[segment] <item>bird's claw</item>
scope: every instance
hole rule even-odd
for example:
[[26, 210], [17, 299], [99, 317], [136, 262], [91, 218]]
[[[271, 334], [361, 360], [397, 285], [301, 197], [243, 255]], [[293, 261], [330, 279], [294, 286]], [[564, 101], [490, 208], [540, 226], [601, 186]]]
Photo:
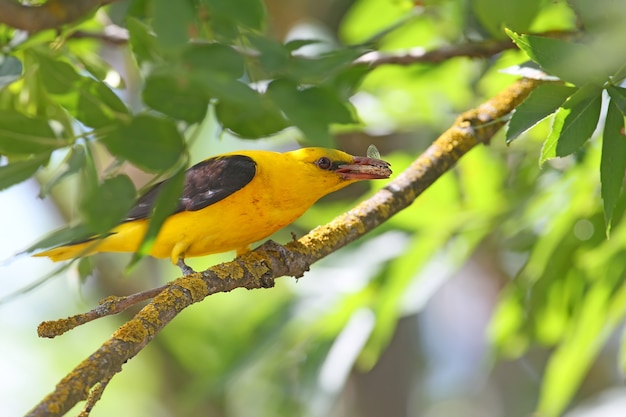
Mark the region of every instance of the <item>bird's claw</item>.
[[176, 264], [181, 270], [181, 271], [184, 277], [185, 276], [195, 273], [196, 271], [185, 263], [183, 258], [179, 258]]

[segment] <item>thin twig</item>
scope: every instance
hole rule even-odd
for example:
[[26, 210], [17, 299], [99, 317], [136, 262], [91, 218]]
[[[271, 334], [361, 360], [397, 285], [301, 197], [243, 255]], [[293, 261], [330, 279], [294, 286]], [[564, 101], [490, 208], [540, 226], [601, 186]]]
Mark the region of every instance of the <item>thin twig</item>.
[[78, 326], [89, 322], [99, 318], [120, 313], [136, 304], [153, 298], [165, 289], [169, 284], [137, 293], [127, 296], [120, 297], [116, 296], [109, 296], [100, 301], [99, 306], [85, 313], [78, 314], [67, 318], [43, 322], [38, 326], [37, 330], [39, 337], [53, 338], [62, 334]]
[[127, 29], [114, 24], [110, 24], [105, 26], [104, 30], [100, 32], [87, 31], [83, 30], [77, 30], [71, 33], [68, 39], [92, 39], [100, 41], [106, 44], [118, 46], [126, 45], [129, 41], [129, 34]]

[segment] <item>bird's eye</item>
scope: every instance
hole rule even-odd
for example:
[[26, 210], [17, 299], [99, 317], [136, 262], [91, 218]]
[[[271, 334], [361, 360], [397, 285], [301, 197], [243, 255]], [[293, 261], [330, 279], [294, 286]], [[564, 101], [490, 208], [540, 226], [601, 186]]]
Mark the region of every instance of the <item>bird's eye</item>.
[[331, 160], [329, 158], [325, 157], [320, 157], [315, 163], [320, 169], [327, 170], [331, 168], [332, 164]]

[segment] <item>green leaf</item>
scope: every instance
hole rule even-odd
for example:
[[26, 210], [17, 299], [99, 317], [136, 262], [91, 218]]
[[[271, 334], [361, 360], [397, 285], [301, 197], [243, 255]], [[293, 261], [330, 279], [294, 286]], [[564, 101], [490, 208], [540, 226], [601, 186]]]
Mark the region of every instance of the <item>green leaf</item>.
[[500, 0], [472, 0], [471, 3], [473, 11], [479, 22], [488, 30], [490, 34], [498, 38], [504, 38], [503, 30], [505, 27], [520, 32], [524, 32], [529, 30], [531, 24], [541, 9], [542, 0], [511, 0], [504, 2]]
[[193, 72], [190, 76], [193, 83], [202, 91], [209, 96], [217, 98], [221, 101], [239, 104], [245, 106], [250, 102], [255, 101], [255, 91], [251, 89], [248, 85], [234, 79], [221, 73], [214, 73], [209, 77], [206, 72]]
[[223, 44], [213, 43], [211, 44], [195, 45], [191, 45], [185, 50], [182, 58], [186, 68], [187, 69], [199, 72], [205, 72], [207, 76], [211, 76], [217, 73], [234, 79], [238, 79], [244, 75], [244, 60], [241, 54], [232, 48]]
[[44, 53], [38, 52], [34, 54], [39, 64], [39, 69], [38, 76], [47, 91], [52, 94], [64, 94], [73, 91], [81, 78], [74, 67], [68, 63], [51, 57]]
[[371, 69], [369, 66], [361, 64], [362, 65], [351, 65], [340, 70], [323, 84], [337, 92], [339, 96], [345, 100], [347, 100], [354, 95], [357, 89], [365, 77], [370, 73]]
[[23, 160], [16, 161], [0, 167], [0, 191], [25, 180], [31, 177], [42, 165], [46, 165], [49, 159], [49, 154], [45, 153]]
[[510, 358], [515, 358], [521, 356], [528, 347], [528, 339], [522, 332], [526, 318], [526, 313], [523, 307], [521, 291], [515, 288], [507, 288], [499, 298], [488, 329], [488, 336], [491, 342], [495, 347], [498, 354]]
[[130, 123], [121, 125], [116, 129], [100, 139], [112, 154], [121, 159], [127, 160], [138, 167], [147, 171], [158, 172], [166, 170], [176, 163], [185, 149], [184, 141], [173, 121], [166, 119], [148, 115], [138, 115]]
[[522, 133], [529, 129], [542, 120], [555, 112], [576, 89], [558, 84], [542, 84], [532, 91], [525, 101], [520, 104], [515, 110], [508, 124], [506, 135], [506, 143], [509, 144]]
[[310, 109], [317, 109], [318, 114], [314, 116], [323, 122], [332, 123], [353, 123], [357, 121], [348, 106], [347, 103], [339, 99], [335, 92], [329, 89], [321, 87], [311, 87], [298, 92], [303, 104]]
[[154, 0], [152, 9], [153, 13], [153, 24], [154, 30], [157, 35], [157, 40], [163, 47], [171, 49], [180, 47], [186, 44], [194, 31], [196, 10], [193, 4], [190, 0], [181, 0], [174, 2], [167, 0]]
[[9, 110], [0, 110], [0, 154], [38, 154], [51, 151], [66, 145], [66, 142], [60, 138], [56, 137], [49, 124], [47, 119], [35, 117], [29, 117], [17, 112]]
[[311, 87], [300, 91], [297, 85], [292, 80], [280, 79], [272, 82], [268, 87], [267, 93], [277, 104], [291, 122], [300, 129], [310, 143], [322, 146], [332, 146], [333, 141], [329, 132], [329, 125], [333, 123], [354, 123], [355, 119], [347, 104], [338, 97], [334, 91], [321, 87]]
[[[89, 74], [95, 78], [100, 81], [104, 81], [109, 73], [113, 71], [117, 72], [99, 55], [94, 53], [90, 53], [92, 54], [76, 55], [75, 57]], [[123, 84], [123, 79], [120, 78], [120, 84]]]
[[129, 40], [132, 50], [135, 53], [133, 55], [137, 60], [139, 64], [146, 62], [157, 62], [161, 61], [161, 56], [162, 52], [159, 47], [156, 38], [149, 27], [137, 19], [132, 17], [126, 17], [126, 23], [129, 34]]
[[602, 98], [601, 90], [593, 86], [587, 85], [573, 94], [557, 112], [551, 132], [543, 147], [540, 162], [542, 163], [546, 160], [555, 156], [562, 157], [577, 151], [591, 136], [596, 128], [600, 114]]
[[254, 99], [251, 89], [245, 84], [237, 80], [243, 76], [244, 66], [243, 57], [233, 49], [227, 46], [216, 44], [208, 45], [195, 45], [187, 49], [183, 55], [183, 74], [176, 75], [186, 77], [189, 84], [200, 93], [226, 101], [245, 103]]
[[34, 252], [39, 249], [46, 249], [54, 247], [72, 242], [78, 242], [83, 241], [94, 235], [94, 234], [88, 225], [82, 224], [80, 225], [63, 227], [50, 233], [18, 254]]
[[99, 186], [88, 189], [81, 203], [81, 211], [84, 217], [85, 222], [89, 225], [90, 229], [98, 233], [105, 233], [121, 221], [132, 207], [136, 198], [136, 191], [132, 182], [128, 176], [124, 175], [119, 175], [114, 177], [106, 179]]
[[271, 38], [259, 35], [253, 33], [248, 35], [247, 38], [259, 54], [258, 59], [262, 69], [266, 71], [269, 74], [281, 73], [287, 70], [291, 58], [290, 51], [286, 46]]
[[242, 26], [251, 29], [260, 31], [264, 28], [266, 15], [265, 7], [263, 2], [259, 0], [232, 0], [228, 1], [218, 0], [203, 0], [202, 3], [206, 5], [212, 18], [212, 25], [220, 22], [231, 25]]
[[284, 48], [289, 51], [293, 52], [303, 47], [307, 46], [321, 43], [321, 40], [317, 39], [295, 39], [285, 43]]
[[624, 63], [616, 69], [614, 74], [611, 77], [612, 80], [619, 82], [623, 81], [626, 77], [626, 63]]
[[626, 117], [626, 88], [614, 86], [611, 85], [607, 87], [607, 91], [611, 98], [611, 101], [615, 104], [622, 114], [622, 115]]
[[601, 85], [610, 74], [594, 68], [588, 71], [584, 69], [591, 63], [598, 59], [596, 52], [586, 45], [578, 43], [569, 42], [561, 40], [530, 35], [520, 35], [508, 30], [506, 31], [509, 36], [531, 59], [537, 63], [547, 72], [557, 76], [561, 79], [572, 83], [580, 87], [591, 82]]
[[98, 128], [110, 125], [115, 123], [121, 118], [130, 115], [128, 109], [118, 96], [112, 91], [110, 87], [103, 82], [90, 78], [84, 77], [79, 88], [78, 104], [75, 110], [75, 117], [87, 126]]
[[624, 117], [613, 100], [610, 100], [606, 117], [603, 136], [601, 162], [600, 166], [601, 190], [601, 194], [603, 201], [607, 236], [609, 235], [613, 211], [619, 198], [622, 187], [624, 175], [626, 171], [626, 138], [623, 133], [624, 125]]
[[210, 96], [182, 74], [179, 77], [174, 74], [153, 74], [146, 79], [145, 87], [142, 95], [145, 104], [162, 113], [171, 117], [185, 121], [189, 123], [196, 123], [203, 120], [207, 112]]
[[16, 80], [21, 77], [22, 71], [23, 66], [21, 61], [13, 56], [0, 56], [0, 89], [6, 85], [10, 84]]
[[574, 325], [565, 341], [554, 351], [546, 367], [538, 407], [537, 414], [544, 416], [560, 416], [571, 400], [603, 343], [612, 332], [616, 324], [607, 319], [612, 299], [606, 284], [597, 283], [585, 295], [579, 313]]
[[360, 48], [346, 48], [312, 57], [308, 57], [296, 56], [292, 58], [291, 66], [292, 76], [304, 83], [316, 82], [326, 80], [344, 69], [351, 67], [355, 59], [362, 55], [364, 51]]
[[266, 137], [276, 133], [288, 127], [288, 124], [279, 108], [270, 100], [265, 95], [261, 95], [252, 89], [255, 99], [245, 102], [219, 101], [215, 107], [216, 116], [223, 128], [227, 129], [236, 135], [243, 138], [257, 138]]
[[184, 165], [174, 175], [164, 182], [160, 192], [156, 200], [147, 230], [139, 247], [133, 257], [127, 268], [128, 269], [132, 268], [141, 258], [149, 253], [152, 247], [162, 225], [167, 218], [175, 209], [183, 190], [186, 172]]

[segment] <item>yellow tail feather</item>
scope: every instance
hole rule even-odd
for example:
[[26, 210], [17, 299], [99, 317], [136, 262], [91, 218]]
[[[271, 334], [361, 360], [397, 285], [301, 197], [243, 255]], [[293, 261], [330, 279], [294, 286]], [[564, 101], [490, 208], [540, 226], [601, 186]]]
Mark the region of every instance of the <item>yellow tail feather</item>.
[[81, 243], [53, 248], [33, 255], [36, 257], [48, 257], [55, 262], [67, 260], [75, 258], [75, 257], [84, 256], [94, 253], [95, 247], [99, 245], [96, 241], [89, 241]]

